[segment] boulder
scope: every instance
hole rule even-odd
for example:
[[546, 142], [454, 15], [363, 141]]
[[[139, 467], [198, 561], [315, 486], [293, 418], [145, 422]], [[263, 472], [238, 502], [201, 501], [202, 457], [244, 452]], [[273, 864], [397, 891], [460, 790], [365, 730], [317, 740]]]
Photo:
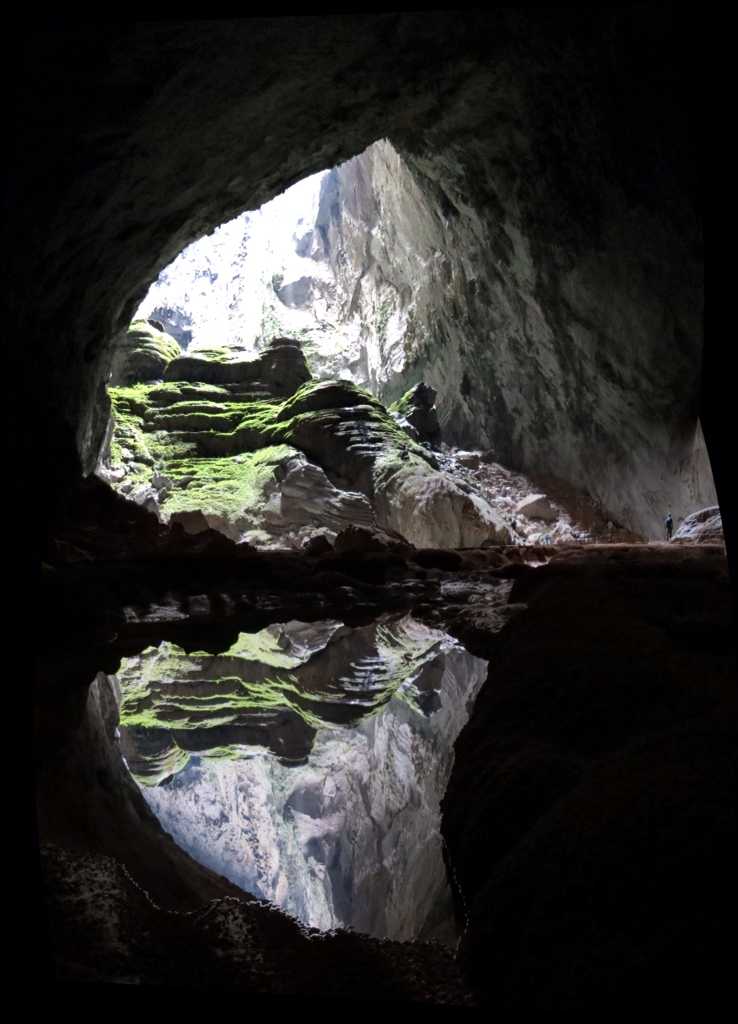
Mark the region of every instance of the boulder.
[[111, 367], [110, 386], [116, 386], [157, 380], [162, 378], [169, 363], [181, 356], [181, 349], [176, 340], [149, 320], [138, 320], [131, 324], [127, 333], [116, 349]]
[[391, 550], [391, 545], [382, 537], [374, 531], [361, 527], [350, 526], [338, 534], [335, 540], [334, 547], [335, 553], [341, 555], [346, 554], [372, 552], [385, 552]]
[[202, 532], [210, 528], [208, 521], [203, 512], [199, 509], [193, 509], [176, 512], [172, 515], [169, 521], [171, 525], [180, 524], [187, 534], [194, 534]]
[[724, 539], [720, 509], [715, 505], [692, 513], [684, 519], [672, 537], [672, 542], [685, 543], [723, 543]]
[[482, 463], [482, 453], [477, 451], [464, 451], [462, 450], [455, 453], [456, 460], [464, 467], [474, 469], [478, 468]]
[[524, 516], [529, 519], [539, 519], [548, 522], [556, 521], [557, 514], [546, 496], [542, 494], [535, 494], [527, 497], [518, 503], [515, 507], [515, 514]]
[[486, 539], [501, 544], [510, 543], [510, 531], [502, 518], [483, 497], [470, 488], [462, 489], [449, 473], [437, 471], [418, 460], [404, 462], [385, 458], [376, 470], [375, 508], [379, 525], [398, 533], [417, 548], [456, 548], [479, 547]]
[[324, 554], [330, 554], [333, 550], [333, 546], [326, 535], [322, 533], [314, 536], [303, 542], [302, 549], [307, 556], [318, 557]]
[[421, 441], [429, 442], [433, 446], [441, 443], [441, 432], [435, 405], [436, 393], [435, 389], [421, 381], [406, 392], [399, 401], [390, 406], [390, 412], [396, 414], [407, 422], [414, 430]]

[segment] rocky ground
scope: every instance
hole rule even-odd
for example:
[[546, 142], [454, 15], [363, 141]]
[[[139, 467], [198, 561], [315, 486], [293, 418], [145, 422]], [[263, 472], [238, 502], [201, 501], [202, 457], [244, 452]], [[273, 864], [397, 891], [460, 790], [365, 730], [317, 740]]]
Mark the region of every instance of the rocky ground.
[[518, 544], [599, 543], [637, 543], [643, 539], [615, 522], [596, 500], [561, 481], [550, 478], [540, 478], [535, 482], [526, 474], [514, 471], [497, 462], [493, 451], [465, 451], [444, 446], [438, 461], [450, 474], [478, 490], [501, 517], [510, 530], [511, 541]]

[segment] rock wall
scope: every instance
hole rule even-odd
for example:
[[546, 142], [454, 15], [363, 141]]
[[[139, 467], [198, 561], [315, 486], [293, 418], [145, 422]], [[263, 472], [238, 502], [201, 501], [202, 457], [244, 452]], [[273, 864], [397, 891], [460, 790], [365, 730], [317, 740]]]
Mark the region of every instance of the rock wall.
[[732, 880], [738, 837], [735, 799], [738, 716], [734, 620], [725, 562], [720, 548], [658, 547], [586, 549], [564, 555], [516, 582], [509, 599], [527, 606], [489, 650], [491, 674], [457, 743], [454, 769], [443, 807], [443, 829], [470, 917], [460, 956], [496, 1008], [514, 1015], [521, 1008], [545, 1013], [552, 1005], [572, 1011], [603, 1005], [625, 1011], [632, 995], [641, 1005], [708, 1006], [732, 978], [730, 932], [736, 909]]
[[[642, 205], [632, 205], [624, 191], [605, 181], [601, 163], [589, 170], [603, 191], [588, 207], [570, 206], [582, 172], [566, 168], [571, 180], [559, 180], [552, 161], [558, 142], [549, 136], [533, 145], [525, 126], [542, 116], [528, 96], [511, 90], [498, 112], [501, 128], [492, 153], [475, 144], [443, 148], [433, 155], [398, 154], [387, 141], [378, 143], [324, 178], [319, 214], [307, 251], [332, 266], [343, 318], [362, 343], [351, 369], [387, 402], [422, 378], [437, 389], [439, 417], [446, 442], [493, 449], [501, 463], [536, 474], [551, 474], [586, 491], [626, 527], [648, 537], [660, 537], [663, 517], [670, 507], [679, 518], [717, 500], [697, 414], [701, 346], [701, 281], [698, 262], [699, 234], [682, 207], [679, 225], [666, 225]], [[546, 184], [558, 194], [556, 204], [543, 197]], [[664, 256], [682, 250], [685, 259], [677, 265]]]

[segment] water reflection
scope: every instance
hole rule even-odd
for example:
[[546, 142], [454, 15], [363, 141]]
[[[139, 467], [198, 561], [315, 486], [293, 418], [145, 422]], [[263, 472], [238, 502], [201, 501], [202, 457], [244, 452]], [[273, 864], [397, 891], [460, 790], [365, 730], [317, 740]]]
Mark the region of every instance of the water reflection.
[[117, 678], [121, 696], [121, 748], [130, 769], [163, 826], [190, 855], [251, 893], [275, 903], [313, 928], [350, 927], [376, 936], [407, 940], [432, 937], [451, 943], [456, 939], [439, 834], [439, 806], [452, 766], [452, 745], [486, 676], [487, 663], [470, 655], [453, 639], [406, 616], [387, 616], [365, 627], [349, 628], [337, 621], [277, 623], [255, 634], [243, 634], [225, 654], [187, 653], [168, 643], [124, 663]]

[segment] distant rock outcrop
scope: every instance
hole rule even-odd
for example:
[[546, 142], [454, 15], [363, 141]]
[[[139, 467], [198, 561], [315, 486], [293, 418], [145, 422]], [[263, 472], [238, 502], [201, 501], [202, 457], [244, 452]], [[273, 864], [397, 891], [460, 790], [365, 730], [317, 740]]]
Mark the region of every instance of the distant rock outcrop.
[[542, 494], [534, 494], [524, 499], [515, 506], [515, 510], [516, 514], [524, 516], [529, 519], [540, 519], [548, 522], [552, 522], [557, 518], [557, 514], [551, 505], [547, 497]]
[[181, 355], [181, 348], [175, 339], [150, 320], [137, 320], [132, 323], [115, 354], [111, 369], [110, 386], [126, 385], [138, 382], [148, 382], [161, 379], [168, 364]]
[[[214, 528], [232, 539], [258, 545], [300, 548], [317, 533], [330, 542], [349, 525], [387, 533], [419, 547], [474, 547], [486, 541], [505, 543], [510, 535], [502, 518], [477, 490], [440, 470], [433, 454], [402, 430], [379, 401], [349, 381], [312, 381], [300, 344], [291, 338], [274, 338], [255, 360], [238, 359], [225, 349], [183, 355], [172, 347], [173, 359], [157, 364], [158, 383], [150, 383], [148, 363], [141, 381], [137, 361], [125, 363], [126, 385], [110, 388], [114, 422], [99, 473], [121, 493], [190, 533]], [[432, 390], [415, 387], [407, 407], [433, 421]]]
[[683, 543], [724, 543], [724, 537], [720, 510], [718, 506], [712, 506], [690, 514], [682, 521], [672, 538], [672, 542]]

